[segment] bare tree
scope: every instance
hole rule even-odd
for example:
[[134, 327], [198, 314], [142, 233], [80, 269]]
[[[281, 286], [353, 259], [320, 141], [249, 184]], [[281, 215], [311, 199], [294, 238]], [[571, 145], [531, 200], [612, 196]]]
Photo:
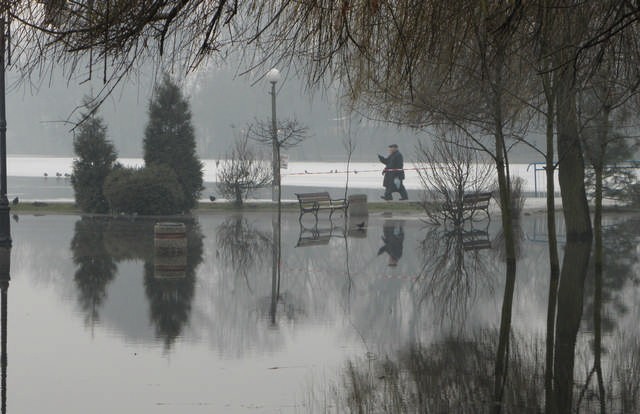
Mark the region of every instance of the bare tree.
[[260, 159], [249, 145], [247, 135], [235, 141], [234, 147], [221, 163], [217, 173], [218, 190], [224, 196], [233, 200], [236, 206], [241, 207], [244, 200], [255, 190], [268, 186], [271, 181], [271, 172], [269, 163], [265, 159]]
[[[296, 119], [278, 121], [277, 128], [277, 139], [276, 143], [279, 149], [289, 149], [298, 145], [310, 136], [308, 127], [302, 124]], [[273, 135], [273, 129], [271, 120], [257, 120], [248, 126], [248, 137], [253, 140], [267, 146], [272, 145]]]
[[491, 171], [490, 164], [483, 162], [478, 151], [472, 149], [470, 140], [456, 130], [443, 131], [441, 138], [436, 138], [431, 148], [419, 140], [417, 148], [418, 156], [416, 167], [424, 192], [423, 206], [429, 218], [433, 223], [438, 224], [449, 221], [457, 226], [462, 224], [465, 220], [463, 205], [463, 198], [465, 193], [486, 192], [490, 189]]

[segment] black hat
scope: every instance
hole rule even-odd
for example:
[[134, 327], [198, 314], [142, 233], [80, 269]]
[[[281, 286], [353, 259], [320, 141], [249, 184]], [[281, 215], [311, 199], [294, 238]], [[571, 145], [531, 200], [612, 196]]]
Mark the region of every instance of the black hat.
[[391, 144], [387, 147], [392, 148], [398, 148], [398, 145], [396, 144]]

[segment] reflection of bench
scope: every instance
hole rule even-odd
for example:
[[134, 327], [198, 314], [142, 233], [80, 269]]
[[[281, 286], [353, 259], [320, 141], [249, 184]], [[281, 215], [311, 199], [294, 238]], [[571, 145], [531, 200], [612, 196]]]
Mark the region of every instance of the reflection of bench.
[[485, 212], [487, 214], [487, 218], [491, 219], [490, 218], [488, 209], [492, 194], [488, 192], [481, 192], [477, 193], [469, 193], [463, 195], [462, 206], [463, 213], [469, 212], [469, 218], [472, 218], [475, 212], [480, 210]]
[[465, 251], [469, 251], [487, 249], [491, 249], [491, 242], [487, 231], [473, 229], [469, 231], [465, 231], [462, 233], [463, 247]]
[[332, 199], [328, 192], [316, 192], [312, 193], [296, 193], [299, 202], [300, 210], [300, 220], [304, 214], [310, 212], [317, 218], [318, 211], [323, 210], [330, 210], [329, 218], [331, 216], [335, 210], [341, 210], [346, 211], [348, 204], [345, 199]]
[[344, 237], [344, 229], [341, 227], [335, 226], [320, 228], [317, 225], [311, 228], [307, 228], [301, 225], [299, 237], [296, 247], [327, 245], [333, 236], [337, 236]]

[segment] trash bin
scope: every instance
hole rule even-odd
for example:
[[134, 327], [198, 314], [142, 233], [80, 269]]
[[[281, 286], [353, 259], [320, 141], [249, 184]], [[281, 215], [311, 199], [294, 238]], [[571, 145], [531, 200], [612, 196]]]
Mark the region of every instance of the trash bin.
[[358, 217], [368, 216], [367, 195], [365, 194], [353, 194], [348, 196], [348, 212], [349, 216]]

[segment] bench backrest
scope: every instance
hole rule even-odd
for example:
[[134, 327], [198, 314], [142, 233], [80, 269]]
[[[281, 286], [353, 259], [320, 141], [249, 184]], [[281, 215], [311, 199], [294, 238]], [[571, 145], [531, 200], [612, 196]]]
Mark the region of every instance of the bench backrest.
[[300, 202], [328, 201], [330, 200], [330, 196], [328, 192], [318, 192], [314, 193], [302, 193], [300, 194], [296, 193], [297, 197]]
[[463, 202], [468, 203], [474, 203], [487, 202], [491, 199], [492, 195], [491, 193], [476, 193], [472, 194], [465, 194], [463, 197]]

